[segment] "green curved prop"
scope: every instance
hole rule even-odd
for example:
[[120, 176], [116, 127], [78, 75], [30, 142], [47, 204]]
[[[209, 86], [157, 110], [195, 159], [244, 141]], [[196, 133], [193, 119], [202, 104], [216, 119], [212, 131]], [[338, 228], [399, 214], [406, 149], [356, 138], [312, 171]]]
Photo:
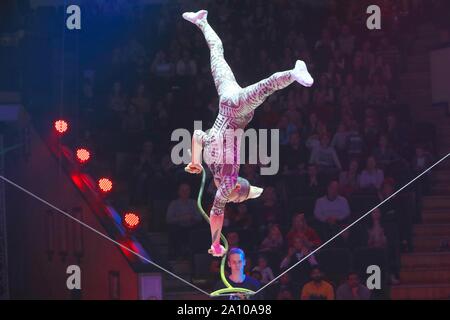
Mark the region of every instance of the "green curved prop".
[[[235, 293], [241, 293], [251, 295], [256, 293], [251, 290], [243, 288], [236, 288], [231, 285], [227, 280], [225, 274], [225, 263], [228, 255], [224, 255], [221, 260], [220, 271], [221, 279], [226, 287], [222, 289], [212, 292], [209, 296], [215, 297], [226, 294]], [[198, 208], [203, 217], [209, 225], [210, 221], [209, 216], [206, 214], [202, 206], [202, 198], [206, 181], [206, 174], [205, 170], [202, 170], [202, 177], [200, 189], [198, 194], [197, 203]], [[225, 236], [221, 233], [220, 237], [224, 245], [226, 252], [228, 252], [229, 245]]]

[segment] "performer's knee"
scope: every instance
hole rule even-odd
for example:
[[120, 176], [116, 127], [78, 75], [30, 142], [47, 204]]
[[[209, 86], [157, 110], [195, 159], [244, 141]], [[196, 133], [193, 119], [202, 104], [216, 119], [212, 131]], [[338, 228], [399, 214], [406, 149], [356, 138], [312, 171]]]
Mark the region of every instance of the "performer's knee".
[[220, 191], [223, 197], [227, 199], [227, 201], [229, 201], [233, 191], [235, 190], [237, 183], [237, 177], [232, 176], [230, 177], [226, 177], [224, 178], [220, 187]]

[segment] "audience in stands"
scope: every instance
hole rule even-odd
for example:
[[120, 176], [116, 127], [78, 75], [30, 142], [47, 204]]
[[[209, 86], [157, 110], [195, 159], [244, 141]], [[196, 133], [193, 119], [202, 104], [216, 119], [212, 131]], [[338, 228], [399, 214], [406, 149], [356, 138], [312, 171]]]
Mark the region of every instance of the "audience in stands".
[[295, 131], [290, 134], [289, 143], [287, 146], [283, 146], [280, 152], [280, 158], [281, 162], [282, 174], [289, 176], [296, 176], [302, 173], [306, 166], [307, 162], [307, 155], [308, 153], [306, 147], [303, 143], [301, 139], [300, 133], [297, 131]]
[[338, 171], [342, 170], [342, 167], [336, 152], [334, 148], [329, 145], [330, 140], [328, 135], [323, 135], [320, 139], [320, 145], [314, 148], [311, 154], [310, 163], [313, 163], [317, 165], [320, 172], [326, 174], [333, 174]]
[[310, 277], [311, 281], [304, 285], [301, 291], [301, 300], [335, 300], [334, 290], [333, 286], [328, 282], [324, 280], [324, 276], [322, 272], [319, 267], [315, 267], [311, 270]]
[[234, 231], [230, 231], [226, 234], [226, 238], [230, 248], [237, 247], [239, 247], [240, 241], [240, 237], [238, 232]]
[[345, 159], [346, 153], [347, 144], [347, 140], [349, 135], [349, 131], [345, 123], [341, 122], [338, 127], [331, 141], [330, 147], [331, 146], [336, 152], [338, 160], [339, 159]]
[[328, 187], [327, 194], [316, 201], [314, 209], [314, 215], [319, 233], [323, 239], [328, 239], [330, 236], [335, 234], [349, 218], [351, 213], [347, 199], [339, 195], [339, 185], [337, 181], [334, 180], [329, 183]]
[[166, 219], [169, 229], [171, 244], [170, 244], [172, 256], [176, 256], [179, 254], [187, 251], [185, 240], [187, 233], [192, 231], [193, 227], [197, 226], [202, 218], [197, 208], [196, 203], [190, 196], [191, 190], [189, 184], [184, 183], [179, 186], [178, 193], [178, 199], [170, 201], [167, 211]]
[[272, 224], [276, 224], [280, 222], [282, 218], [282, 209], [277, 196], [275, 188], [271, 186], [265, 188], [261, 198], [260, 206], [257, 206], [256, 210], [258, 210], [258, 218], [259, 226], [264, 225], [262, 226], [267, 226]]
[[374, 156], [368, 156], [365, 169], [362, 171], [359, 177], [359, 188], [363, 190], [364, 192], [369, 193], [376, 193], [380, 189], [382, 184], [384, 180], [384, 174], [383, 170], [378, 168], [376, 160]]
[[260, 282], [263, 284], [267, 284], [268, 283], [275, 278], [272, 270], [268, 264], [267, 257], [263, 256], [265, 255], [260, 255], [258, 258], [258, 262], [256, 266], [253, 268], [253, 272], [254, 271], [260, 272], [261, 276]]
[[[317, 197], [324, 192], [324, 185], [323, 178], [319, 176], [317, 166], [314, 164], [309, 164], [307, 169], [307, 173], [300, 180], [300, 184], [299, 186], [301, 195], [307, 195]], [[290, 188], [289, 192], [293, 194], [295, 190], [298, 182], [295, 178], [294, 181], [289, 180], [290, 182], [288, 186]]]
[[357, 193], [359, 189], [359, 161], [356, 159], [352, 159], [349, 161], [348, 170], [340, 172], [339, 181], [339, 192], [345, 197], [350, 197], [353, 193]]
[[387, 240], [385, 232], [381, 222], [381, 212], [379, 208], [374, 209], [371, 215], [371, 226], [368, 230], [368, 247], [378, 249], [385, 249], [387, 244]]
[[[381, 213], [381, 219], [386, 237], [387, 241], [387, 250], [390, 272], [390, 279], [392, 284], [398, 284], [399, 280], [400, 264], [400, 256], [403, 245], [407, 251], [410, 244], [408, 240], [410, 229], [410, 219], [403, 219], [410, 215], [404, 212], [404, 206], [399, 198], [395, 197], [386, 202], [380, 207]], [[379, 194], [379, 200], [382, 201], [393, 195], [393, 186], [391, 181], [385, 181]]]
[[360, 283], [359, 275], [354, 272], [350, 272], [347, 276], [347, 281], [338, 287], [336, 291], [336, 300], [370, 300], [371, 296], [370, 290], [365, 286]]
[[364, 145], [365, 143], [359, 127], [359, 126], [356, 121], [352, 121], [350, 124], [350, 131], [347, 137], [347, 154], [348, 158], [360, 158], [366, 150], [365, 149]]
[[313, 248], [317, 247], [321, 244], [321, 240], [317, 233], [313, 228], [309, 227], [306, 221], [304, 214], [300, 213], [295, 215], [292, 220], [292, 226], [286, 237], [286, 240], [289, 246], [293, 246], [295, 238], [299, 238], [304, 241], [308, 247]]
[[128, 182], [130, 185], [131, 197], [130, 202], [137, 205], [148, 203], [148, 199], [150, 192], [156, 189], [152, 183], [159, 170], [156, 155], [154, 151], [153, 141], [149, 140], [142, 143], [142, 150], [136, 162], [132, 163], [130, 179]]
[[260, 247], [260, 251], [263, 252], [278, 253], [280, 249], [281, 250], [284, 243], [282, 234], [279, 226], [275, 224], [271, 226], [266, 236], [261, 243]]
[[122, 113], [126, 111], [127, 107], [127, 97], [123, 90], [122, 83], [118, 81], [116, 81], [113, 86], [112, 91], [110, 94], [109, 99], [109, 106], [108, 104], [109, 109], [113, 111]]
[[277, 298], [277, 300], [283, 300], [283, 297], [288, 297], [292, 300], [294, 300], [294, 294], [297, 290], [295, 285], [292, 281], [290, 273], [289, 272], [281, 275], [281, 276], [277, 282], [267, 288], [269, 290], [272, 292], [272, 296]]
[[[412, 170], [414, 175], [417, 176], [422, 173], [427, 169], [431, 167], [434, 162], [434, 158], [430, 152], [426, 150], [423, 144], [417, 144], [415, 150], [415, 154], [411, 160], [411, 164]], [[418, 195], [425, 195], [429, 194], [430, 190], [430, 178], [428, 174], [424, 174], [416, 184], [417, 188], [415, 189], [418, 191]]]
[[373, 151], [373, 155], [376, 161], [379, 165], [381, 169], [385, 170], [395, 163], [400, 160], [398, 153], [391, 146], [388, 139], [388, 136], [384, 134], [380, 136], [379, 140], [378, 145]]
[[[306, 245], [305, 241], [299, 238], [295, 238], [292, 246], [289, 247], [287, 254], [281, 261], [280, 266], [280, 270], [288, 269], [295, 265], [297, 266], [291, 271], [293, 279], [297, 284], [302, 285], [307, 281], [308, 274], [313, 267], [318, 265], [318, 263], [314, 255], [315, 254], [310, 255], [311, 249]], [[298, 262], [302, 261], [302, 263]]]

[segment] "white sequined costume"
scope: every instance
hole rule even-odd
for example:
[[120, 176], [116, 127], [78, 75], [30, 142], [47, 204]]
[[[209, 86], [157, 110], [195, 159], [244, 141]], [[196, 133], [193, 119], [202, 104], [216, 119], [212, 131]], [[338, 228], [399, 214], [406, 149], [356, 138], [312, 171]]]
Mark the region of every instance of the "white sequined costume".
[[[303, 61], [298, 60], [294, 69], [282, 72], [278, 72], [259, 82], [244, 88], [239, 86], [231, 69], [225, 60], [223, 44], [221, 40], [209, 24], [205, 17], [194, 22], [202, 31], [210, 50], [211, 68], [212, 74], [219, 97], [219, 113], [212, 128], [208, 133], [198, 130], [194, 132], [194, 141], [199, 147], [196, 151], [204, 150], [204, 156], [213, 175], [217, 190], [210, 215], [223, 215], [225, 206], [239, 179], [239, 184], [248, 186], [244, 189], [247, 194], [249, 185], [246, 180], [238, 177], [239, 169], [241, 136], [234, 130], [239, 129], [244, 130], [253, 117], [256, 108], [262, 104], [271, 94], [288, 86], [296, 81], [309, 88], [313, 83], [313, 79], [309, 74]], [[240, 197], [239, 202], [245, 200], [245, 198]], [[237, 139], [233, 139], [233, 135], [237, 135]]]

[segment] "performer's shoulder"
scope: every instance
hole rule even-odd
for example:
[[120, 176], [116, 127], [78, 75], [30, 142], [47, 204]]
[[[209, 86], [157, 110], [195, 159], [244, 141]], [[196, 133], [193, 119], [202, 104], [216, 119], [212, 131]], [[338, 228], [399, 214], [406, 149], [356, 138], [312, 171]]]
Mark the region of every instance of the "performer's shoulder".
[[251, 289], [256, 290], [260, 288], [261, 286], [261, 282], [256, 279], [249, 276], [247, 276], [245, 280]]

